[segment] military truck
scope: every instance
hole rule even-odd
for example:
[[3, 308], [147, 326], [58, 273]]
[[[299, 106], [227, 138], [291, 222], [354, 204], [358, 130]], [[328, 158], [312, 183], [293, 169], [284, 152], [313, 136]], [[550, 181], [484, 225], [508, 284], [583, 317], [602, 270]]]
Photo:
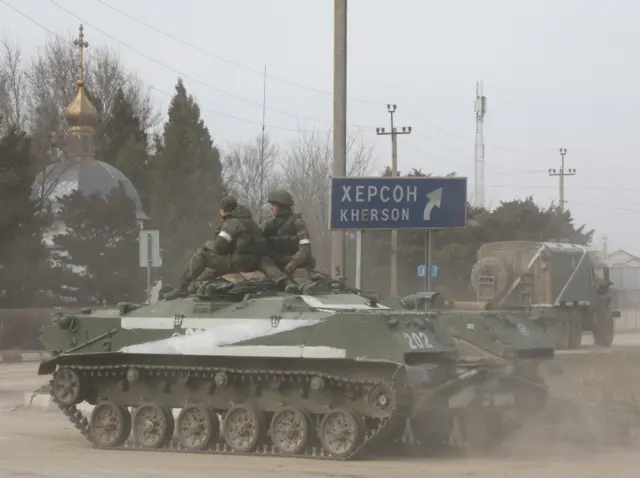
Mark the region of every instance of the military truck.
[[490, 303], [497, 309], [526, 309], [532, 314], [532, 318], [541, 324], [554, 341], [557, 349], [575, 349], [581, 347], [583, 331], [591, 331], [597, 346], [612, 346], [615, 330], [614, 317], [620, 317], [620, 312], [611, 309], [609, 270], [594, 254], [589, 252], [585, 246], [561, 242], [505, 241], [484, 244], [477, 253], [477, 262], [471, 271], [471, 281], [478, 301]]
[[[281, 293], [261, 273], [231, 274], [201, 284], [193, 295], [149, 305], [122, 304], [121, 309], [59, 317], [48, 331], [49, 344], [56, 343], [55, 357], [40, 364], [39, 375], [52, 375], [51, 394], [55, 403], [87, 439], [98, 447], [266, 455], [293, 455], [318, 458], [352, 459], [378, 453], [400, 442], [404, 427], [411, 422], [422, 437], [414, 445], [429, 447], [434, 437], [450, 440], [455, 433], [459, 444], [471, 445], [503, 442], [512, 426], [507, 413], [514, 412], [520, 421], [545, 404], [546, 389], [534, 380], [525, 381], [518, 353], [545, 360], [554, 352], [544, 341], [514, 341], [513, 360], [491, 353], [462, 356], [442, 317], [426, 311], [393, 309], [347, 288], [341, 281], [320, 277], [305, 283], [300, 294]], [[95, 406], [88, 421], [75, 406], [84, 400]], [[64, 348], [71, 337], [72, 349]], [[538, 397], [532, 408], [530, 397]], [[504, 326], [497, 322], [493, 332]]]

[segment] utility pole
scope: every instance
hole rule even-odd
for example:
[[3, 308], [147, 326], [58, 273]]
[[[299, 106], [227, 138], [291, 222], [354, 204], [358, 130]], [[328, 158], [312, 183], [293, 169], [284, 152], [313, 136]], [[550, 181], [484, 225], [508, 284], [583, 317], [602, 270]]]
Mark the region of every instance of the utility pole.
[[[391, 166], [392, 172], [392, 176], [397, 176], [397, 135], [402, 134], [410, 134], [412, 130], [412, 126], [402, 126], [399, 132], [394, 125], [394, 114], [397, 108], [396, 104], [387, 104], [387, 109], [390, 116], [390, 124], [391, 128], [389, 132], [385, 132], [385, 128], [376, 128], [377, 135], [390, 135], [392, 143], [392, 161]], [[390, 287], [390, 295], [397, 296], [398, 272], [397, 255], [398, 251], [398, 239], [397, 230], [391, 230], [391, 250]]]
[[560, 148], [559, 150], [561, 157], [561, 167], [559, 171], [555, 169], [549, 169], [549, 176], [559, 176], [559, 207], [561, 211], [564, 211], [565, 200], [564, 197], [564, 180], [565, 176], [573, 176], [577, 173], [575, 169], [569, 169], [565, 171], [565, 156], [567, 152], [567, 148]]
[[[333, 99], [333, 163], [332, 172], [334, 178], [346, 176], [346, 138], [347, 94], [347, 0], [334, 0], [334, 76]], [[331, 274], [334, 278], [339, 279], [345, 276], [344, 266], [345, 258], [345, 231], [331, 231]]]

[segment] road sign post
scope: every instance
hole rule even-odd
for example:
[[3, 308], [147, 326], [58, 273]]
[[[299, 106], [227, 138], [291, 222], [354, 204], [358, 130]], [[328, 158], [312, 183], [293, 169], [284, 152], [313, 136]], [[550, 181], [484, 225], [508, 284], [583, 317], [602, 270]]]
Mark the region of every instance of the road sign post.
[[431, 237], [430, 230], [426, 228], [425, 233], [425, 268], [428, 273], [425, 273], [425, 292], [431, 292]]
[[363, 231], [359, 229], [356, 234], [356, 267], [355, 286], [357, 290], [362, 288], [361, 282], [362, 254], [362, 237]]
[[139, 234], [139, 259], [140, 267], [146, 268], [146, 285], [147, 299], [149, 304], [151, 303], [152, 287], [152, 267], [161, 267], [162, 261], [160, 251], [159, 234], [159, 230], [141, 230]]
[[[349, 177], [331, 178], [330, 230], [373, 230], [425, 229], [425, 264], [428, 271], [430, 268], [430, 231], [436, 229], [466, 228], [467, 204], [467, 177], [404, 177]], [[425, 286], [429, 292], [431, 274], [425, 274]], [[361, 273], [357, 269], [355, 277], [359, 278]], [[356, 259], [358, 269], [362, 262]]]

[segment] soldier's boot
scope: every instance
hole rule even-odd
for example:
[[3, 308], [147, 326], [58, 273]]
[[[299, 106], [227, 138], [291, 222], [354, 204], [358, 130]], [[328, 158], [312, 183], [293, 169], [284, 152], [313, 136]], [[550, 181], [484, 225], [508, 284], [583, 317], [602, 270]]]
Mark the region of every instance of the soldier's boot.
[[165, 300], [172, 300], [174, 299], [188, 296], [188, 291], [190, 283], [186, 281], [182, 280], [180, 286], [169, 292], [164, 295], [163, 298]]
[[286, 293], [290, 293], [295, 294], [300, 293], [300, 286], [296, 283], [290, 279], [286, 277], [285, 277], [281, 279], [276, 283], [279, 288], [282, 288], [284, 285], [284, 292]]
[[301, 290], [300, 286], [296, 283], [288, 279], [287, 278], [285, 289], [284, 288], [285, 293], [298, 294], [302, 291]]

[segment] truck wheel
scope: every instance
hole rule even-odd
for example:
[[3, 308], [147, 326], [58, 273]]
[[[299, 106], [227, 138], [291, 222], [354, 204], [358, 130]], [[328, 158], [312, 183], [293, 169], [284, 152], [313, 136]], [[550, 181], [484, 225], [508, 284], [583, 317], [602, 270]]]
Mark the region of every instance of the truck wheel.
[[613, 342], [615, 331], [615, 325], [613, 317], [609, 314], [599, 320], [597, 324], [594, 324], [593, 331], [593, 335], [595, 344], [599, 346], [606, 347], [610, 347]]
[[582, 327], [582, 321], [580, 316], [574, 315], [569, 318], [568, 323], [569, 332], [568, 333], [568, 349], [578, 349], [581, 347], [583, 334]]

